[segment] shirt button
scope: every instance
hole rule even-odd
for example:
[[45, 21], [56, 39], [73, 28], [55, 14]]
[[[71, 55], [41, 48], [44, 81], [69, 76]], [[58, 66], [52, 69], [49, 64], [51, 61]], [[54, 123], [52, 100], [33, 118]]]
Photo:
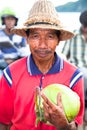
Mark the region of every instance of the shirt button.
[[44, 79], [44, 76], [41, 78]]

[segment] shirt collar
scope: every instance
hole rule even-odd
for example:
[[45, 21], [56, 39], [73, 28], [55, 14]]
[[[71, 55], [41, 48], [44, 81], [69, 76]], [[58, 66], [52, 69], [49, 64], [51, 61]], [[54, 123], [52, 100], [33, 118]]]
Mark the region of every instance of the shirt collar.
[[[60, 72], [63, 68], [63, 59], [61, 58], [55, 53], [55, 61], [53, 65], [49, 71], [48, 70], [47, 74], [52, 74]], [[32, 53], [31, 55], [27, 57], [27, 65], [28, 71], [30, 74], [31, 75], [38, 75], [43, 73], [38, 69], [38, 68], [35, 63], [32, 57]]]

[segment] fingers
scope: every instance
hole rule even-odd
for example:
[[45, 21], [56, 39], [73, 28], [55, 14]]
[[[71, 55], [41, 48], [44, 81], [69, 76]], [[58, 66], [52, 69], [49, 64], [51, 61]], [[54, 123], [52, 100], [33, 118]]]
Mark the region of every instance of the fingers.
[[40, 93], [40, 88], [38, 87], [36, 87], [35, 90], [36, 95], [39, 95]]
[[62, 124], [62, 120], [64, 120], [64, 122], [68, 122], [67, 121], [64, 111], [62, 103], [62, 97], [61, 93], [58, 93], [57, 98], [57, 104], [52, 103], [46, 96], [44, 93], [41, 93], [42, 99], [43, 97], [43, 102], [44, 116], [45, 119], [54, 125], [57, 126], [57, 124]]
[[48, 101], [48, 98], [46, 97], [44, 93], [41, 93], [41, 96], [47, 104]]
[[44, 115], [45, 119], [48, 120], [49, 118], [49, 107], [45, 102], [43, 103]]
[[[52, 103], [46, 96], [45, 94], [41, 93], [41, 95], [44, 100], [49, 106], [50, 107], [54, 109], [55, 109], [56, 104]], [[57, 98], [57, 106], [61, 106], [59, 107], [63, 108], [62, 101], [62, 97], [61, 93], [58, 93]]]
[[59, 93], [57, 95], [57, 106], [61, 106], [59, 107], [63, 108], [62, 101], [62, 95], [63, 94]]
[[44, 101], [43, 104], [47, 103], [45, 104], [49, 106], [49, 108], [51, 108], [53, 110], [55, 110], [55, 106], [57, 106], [49, 100], [45, 95], [46, 94], [41, 93], [41, 95]]

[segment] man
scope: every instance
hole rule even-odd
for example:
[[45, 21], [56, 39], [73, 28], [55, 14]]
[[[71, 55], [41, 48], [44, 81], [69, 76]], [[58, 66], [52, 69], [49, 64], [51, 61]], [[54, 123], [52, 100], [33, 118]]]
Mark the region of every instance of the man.
[[70, 62], [80, 68], [80, 69], [83, 73], [84, 77], [84, 84], [85, 88], [84, 86], [85, 90], [84, 88], [85, 96], [85, 107], [87, 107], [87, 10], [83, 12], [82, 12], [79, 19], [81, 24], [81, 25], [80, 29], [75, 31], [76, 35], [71, 39], [65, 42], [62, 52], [67, 58]]
[[[8, 13], [8, 9], [6, 13], [6, 10], [5, 13], [3, 12], [4, 13], [1, 17], [2, 22], [3, 23], [1, 24], [6, 26], [0, 30], [0, 49], [2, 53], [3, 57], [4, 63], [6, 66], [4, 68], [9, 64], [18, 59], [22, 57], [23, 54], [21, 53], [23, 49], [27, 52], [26, 46], [26, 42], [24, 38], [15, 34], [13, 34], [10, 30], [16, 26], [18, 21], [18, 19], [15, 15], [13, 11], [10, 11], [10, 8]], [[1, 66], [0, 68], [2, 70], [3, 70]]]
[[[11, 130], [57, 130], [77, 130], [77, 126], [81, 124], [82, 124], [83, 120], [84, 108], [84, 93], [82, 73], [79, 70], [79, 69], [64, 60], [56, 54], [55, 50], [60, 41], [69, 39], [69, 38], [73, 37], [73, 33], [67, 30], [64, 30], [63, 26], [62, 26], [60, 21], [59, 21], [57, 13], [53, 5], [50, 1], [44, 0], [38, 0], [33, 6], [30, 11], [28, 19], [25, 24], [24, 27], [14, 29], [11, 31], [22, 36], [25, 36], [28, 44], [30, 48], [31, 54], [30, 56], [23, 58], [15, 62], [9, 66], [5, 69], [2, 77], [0, 83], [0, 130], [6, 129], [9, 125]], [[58, 83], [63, 84], [69, 87], [79, 95], [80, 99], [80, 110], [77, 116], [72, 122], [68, 122], [68, 121], [65, 115], [60, 95], [58, 95], [58, 106], [56, 106], [49, 101], [46, 96], [42, 94], [42, 96], [44, 100], [44, 112], [45, 118], [53, 124], [54, 125], [48, 125], [44, 123], [40, 122], [36, 128], [35, 123], [36, 119], [35, 108], [35, 90], [38, 86], [42, 89], [48, 85], [53, 83]], [[46, 111], [46, 106], [50, 106], [50, 110]], [[49, 119], [51, 118], [52, 120]]]

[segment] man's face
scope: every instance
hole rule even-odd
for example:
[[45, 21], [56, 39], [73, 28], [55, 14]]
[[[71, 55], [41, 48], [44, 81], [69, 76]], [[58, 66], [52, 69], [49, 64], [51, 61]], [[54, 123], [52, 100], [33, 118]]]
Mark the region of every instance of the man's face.
[[27, 38], [27, 43], [29, 44], [31, 53], [32, 53], [33, 57], [37, 60], [49, 60], [54, 54], [56, 47], [59, 42], [58, 35], [57, 37], [56, 32], [55, 30], [45, 29], [30, 29], [30, 32], [28, 37]]
[[82, 33], [84, 36], [87, 42], [87, 27], [86, 26], [84, 27], [83, 25], [82, 29]]
[[6, 17], [4, 20], [6, 27], [9, 29], [13, 28], [15, 25], [15, 23], [16, 21], [14, 17]]

